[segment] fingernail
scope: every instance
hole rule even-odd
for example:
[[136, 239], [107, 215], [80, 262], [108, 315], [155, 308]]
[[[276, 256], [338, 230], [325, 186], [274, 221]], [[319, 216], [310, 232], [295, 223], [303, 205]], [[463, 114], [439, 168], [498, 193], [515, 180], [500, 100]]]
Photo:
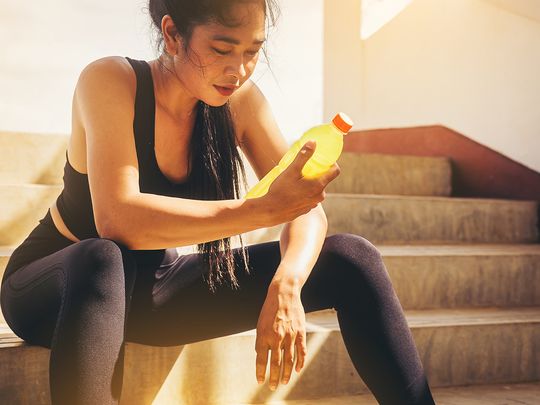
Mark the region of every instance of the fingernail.
[[270, 385], [270, 388], [273, 392], [276, 388], [276, 386], [274, 385]]
[[263, 383], [263, 380], [257, 380], [257, 381], [259, 385]]
[[290, 380], [286, 379], [282, 381], [283, 384], [287, 384], [289, 381]]

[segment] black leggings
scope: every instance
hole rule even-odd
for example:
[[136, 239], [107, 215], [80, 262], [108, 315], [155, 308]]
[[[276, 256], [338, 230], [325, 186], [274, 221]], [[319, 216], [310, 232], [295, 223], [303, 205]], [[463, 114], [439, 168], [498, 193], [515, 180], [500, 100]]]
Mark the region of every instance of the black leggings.
[[[8, 324], [17, 335], [29, 343], [50, 348], [50, 388], [53, 405], [118, 404], [122, 385], [124, 341], [159, 346], [180, 345], [254, 329], [271, 280], [280, 262], [279, 241], [249, 245], [250, 275], [240, 268], [236, 271], [241, 289], [234, 290], [222, 285], [214, 295], [208, 289], [198, 254], [178, 255], [176, 249], [144, 251], [130, 250], [110, 239], [94, 238], [73, 243], [57, 231], [48, 214], [11, 256], [2, 280], [1, 307]], [[346, 348], [358, 373], [381, 404], [434, 404], [427, 380], [408, 325], [378, 250], [367, 239], [351, 234], [338, 234], [326, 237], [320, 256], [301, 292], [301, 299], [306, 312], [335, 308]]]

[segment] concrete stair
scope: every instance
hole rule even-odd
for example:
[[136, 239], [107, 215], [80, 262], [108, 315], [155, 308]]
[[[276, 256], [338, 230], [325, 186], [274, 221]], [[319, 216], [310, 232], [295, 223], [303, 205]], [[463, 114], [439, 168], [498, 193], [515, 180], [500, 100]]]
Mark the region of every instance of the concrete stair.
[[[475, 386], [463, 386], [444, 388], [436, 388], [432, 390], [438, 405], [507, 405], [511, 404], [532, 405], [537, 405], [540, 401], [540, 384], [536, 383], [530, 383], [528, 384], [495, 384]], [[349, 405], [353, 404], [372, 405], [377, 405], [378, 403], [372, 395], [368, 394], [367, 395], [345, 396], [321, 399], [305, 400], [297, 400], [271, 401], [265, 403], [273, 405]], [[239, 405], [249, 405], [247, 403]]]
[[[352, 233], [359, 234], [376, 244], [425, 244], [472, 243], [533, 243], [538, 240], [538, 230], [536, 225], [537, 211], [537, 203], [532, 201], [495, 200], [440, 197], [386, 196], [355, 194], [328, 194], [323, 205], [329, 221], [328, 234], [341, 233]], [[39, 219], [43, 217], [62, 189], [62, 185], [18, 185], [0, 185], [0, 193], [3, 197], [0, 201], [0, 245], [8, 246], [20, 244], [37, 223]], [[245, 234], [247, 244], [258, 243], [278, 239], [282, 226], [258, 230]]]
[[[329, 220], [328, 234], [343, 233], [352, 233], [361, 235], [378, 246], [387, 245], [490, 244], [522, 244], [537, 243], [539, 238], [538, 227], [538, 203], [533, 201], [524, 201], [466, 198], [352, 194], [336, 193], [328, 193], [322, 204]], [[260, 243], [279, 239], [283, 224], [268, 228], [256, 230], [243, 235], [244, 244]], [[238, 240], [233, 245], [239, 246]]]
[[[353, 153], [343, 152], [338, 162], [340, 167], [349, 173], [354, 173], [354, 175], [346, 176], [338, 176], [325, 190], [330, 193], [345, 193], [391, 195], [436, 196], [451, 196], [451, 164], [449, 160], [444, 158], [399, 156], [395, 156], [376, 154], [368, 154], [360, 155]], [[399, 183], [395, 180], [399, 176]]]
[[39, 220], [46, 214], [47, 210], [56, 199], [62, 190], [62, 185], [20, 184], [13, 184], [11, 185], [0, 185], [0, 195], [2, 196], [0, 200], [0, 245], [7, 246], [15, 246], [20, 244], [37, 224]]
[[[344, 153], [339, 162], [343, 173], [327, 190], [327, 197], [323, 204], [329, 220], [329, 234], [347, 232], [363, 235], [379, 247], [412, 332], [437, 404], [475, 404], [540, 403], [540, 248], [537, 225], [538, 202], [526, 201], [451, 198], [451, 165], [447, 159], [376, 155], [359, 155]], [[255, 378], [255, 330], [182, 346], [159, 348], [127, 342], [122, 404], [297, 404], [332, 404], [377, 403], [352, 366], [342, 339], [334, 310], [307, 313], [308, 341], [308, 362], [300, 374], [294, 372], [288, 385], [280, 385], [275, 392], [257, 384]], [[59, 193], [67, 139], [64, 135], [0, 134], [0, 149], [9, 151], [0, 169], [0, 276], [14, 249], [36, 224]], [[21, 404], [48, 404], [48, 350], [23, 343], [0, 318], [0, 364], [10, 366], [0, 368], [0, 403]], [[277, 240], [282, 226], [243, 234], [246, 244]], [[33, 169], [21, 168], [20, 159], [32, 160]], [[257, 179], [248, 167], [248, 178], [251, 186]], [[180, 251], [191, 252], [190, 247], [183, 247]], [[41, 148], [49, 148], [47, 153], [40, 153]]]
[[[355, 394], [365, 394], [370, 392], [355, 371], [343, 343], [335, 312], [327, 310], [307, 314], [309, 360], [301, 374], [294, 373], [288, 385], [280, 385], [275, 393], [256, 384], [254, 371], [255, 357], [255, 329], [228, 336], [177, 347], [159, 348], [131, 343], [127, 343], [126, 352], [123, 400], [125, 404], [165, 404], [169, 403], [204, 404], [264, 403], [271, 400], [306, 400]], [[435, 387], [459, 386], [469, 384], [509, 383], [540, 380], [540, 355], [535, 346], [540, 339], [540, 307], [525, 307], [520, 309], [504, 308], [413, 310], [406, 311], [407, 319], [431, 385]], [[19, 367], [10, 370], [9, 386], [4, 385], [3, 394], [12, 397], [23, 391], [30, 377], [35, 385], [23, 403], [42, 403], [39, 398], [48, 396], [48, 366], [49, 350], [26, 345], [7, 331], [1, 347], [3, 364], [19, 363]], [[141, 364], [151, 364], [151, 367], [137, 367]], [[173, 397], [179, 402], [169, 402]]]
[[68, 143], [69, 137], [65, 135], [47, 134], [43, 135], [0, 131], [0, 151], [2, 151], [2, 158], [0, 162], [0, 184], [61, 184], [65, 159], [65, 153]]
[[537, 216], [537, 202], [433, 197], [368, 196], [353, 194], [331, 194], [322, 202], [329, 221], [329, 234], [346, 232], [360, 234], [377, 244], [384, 243], [531, 243], [538, 241]]

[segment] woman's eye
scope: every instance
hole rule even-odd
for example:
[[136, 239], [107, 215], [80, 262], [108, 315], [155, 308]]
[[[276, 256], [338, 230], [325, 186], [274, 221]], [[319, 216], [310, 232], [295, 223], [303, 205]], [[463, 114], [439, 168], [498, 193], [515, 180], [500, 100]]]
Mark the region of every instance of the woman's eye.
[[217, 54], [222, 55], [226, 55], [230, 53], [230, 51], [223, 51], [216, 48], [211, 47], [213, 48], [211, 49], [217, 53]]
[[[224, 51], [217, 48], [212, 47], [212, 50], [218, 54], [223, 56], [231, 53], [231, 51]], [[259, 53], [259, 50], [254, 50], [256, 51], [246, 51], [246, 54], [252, 57], [253, 57]]]

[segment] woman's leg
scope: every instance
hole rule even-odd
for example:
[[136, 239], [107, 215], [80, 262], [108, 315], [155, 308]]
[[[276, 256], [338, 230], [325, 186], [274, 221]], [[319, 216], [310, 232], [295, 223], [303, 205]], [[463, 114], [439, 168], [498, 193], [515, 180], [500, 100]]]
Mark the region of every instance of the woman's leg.
[[304, 287], [303, 301], [313, 304], [317, 302], [317, 296], [323, 295], [328, 286], [334, 286], [333, 295], [339, 324], [347, 350], [356, 369], [379, 403], [400, 405], [417, 404], [434, 404], [426, 376], [401, 305], [395, 292], [379, 251], [366, 239], [354, 234], [337, 234], [327, 238], [319, 259], [311, 277]]
[[117, 404], [120, 396], [123, 373], [125, 319], [136, 276], [136, 263], [130, 251], [108, 239], [86, 239], [30, 263], [11, 274], [2, 284], [2, 309], [9, 324], [15, 332], [27, 342], [50, 348], [50, 386], [52, 405]]
[[[434, 404], [418, 354], [402, 310], [378, 250], [364, 238], [350, 234], [337, 234], [326, 238], [320, 255], [301, 292], [302, 302], [306, 313], [335, 307], [345, 344], [356, 370], [381, 404]], [[210, 293], [203, 277], [204, 271], [198, 254], [181, 256], [159, 270], [139, 268], [127, 328], [127, 340], [145, 344], [164, 346], [184, 344], [231, 334], [255, 328], [270, 283], [280, 262], [279, 241], [248, 246], [251, 272], [248, 276], [242, 268], [237, 269], [240, 290], [234, 290], [222, 285], [215, 294]], [[237, 248], [235, 254], [240, 254]]]

